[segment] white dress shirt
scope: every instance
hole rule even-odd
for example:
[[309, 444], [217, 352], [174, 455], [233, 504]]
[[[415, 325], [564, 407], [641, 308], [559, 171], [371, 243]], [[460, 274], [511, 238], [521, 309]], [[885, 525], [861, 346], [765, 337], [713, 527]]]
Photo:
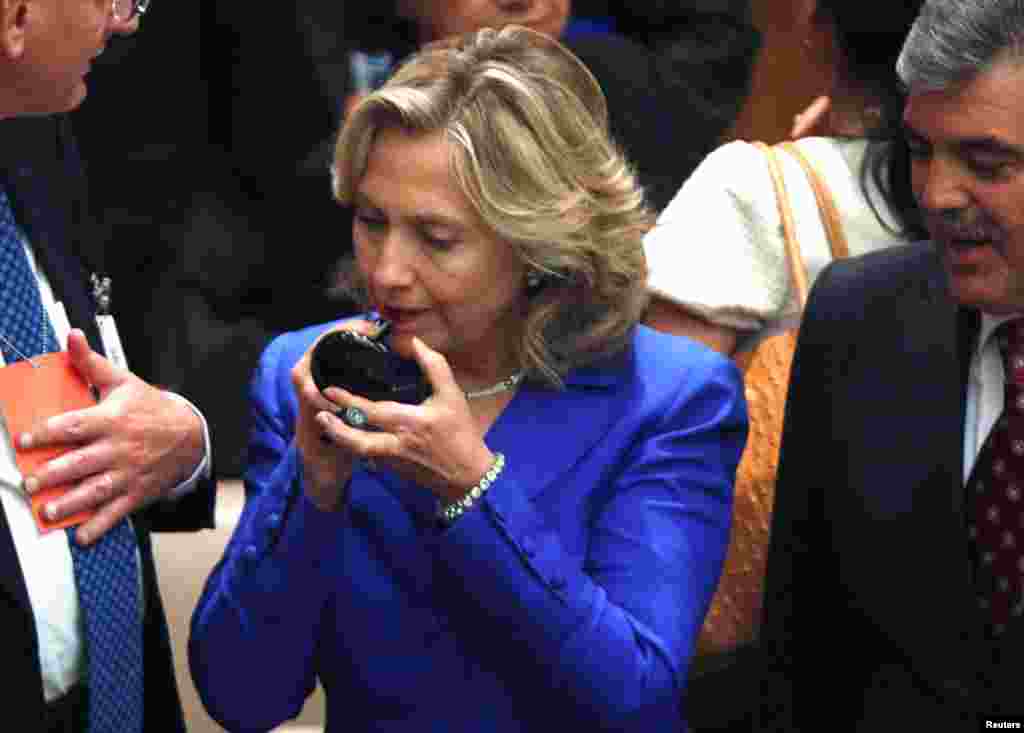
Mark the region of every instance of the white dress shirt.
[[1005, 398], [1005, 372], [997, 341], [992, 336], [996, 328], [1004, 322], [1021, 317], [1021, 315], [995, 316], [983, 313], [977, 347], [972, 355], [968, 379], [965, 420], [963, 481], [966, 485], [974, 465], [987, 437], [1003, 410]]
[[[53, 531], [40, 536], [27, 499], [21, 491], [22, 476], [16, 464], [14, 451], [6, 423], [1, 423], [2, 445], [0, 449], [0, 501], [12, 535], [33, 613], [37, 634], [45, 700], [49, 702], [63, 695], [83, 677], [85, 663], [83, 628], [67, 534], [63, 531]], [[56, 301], [48, 280], [37, 266], [30, 247], [26, 247], [30, 264], [38, 282], [41, 296], [60, 345], [65, 349], [70, 328], [62, 305]], [[207, 424], [202, 415], [189, 403], [203, 421], [205, 456], [188, 481], [174, 489], [172, 496], [179, 496], [193, 489], [198, 480], [210, 474], [210, 444]]]

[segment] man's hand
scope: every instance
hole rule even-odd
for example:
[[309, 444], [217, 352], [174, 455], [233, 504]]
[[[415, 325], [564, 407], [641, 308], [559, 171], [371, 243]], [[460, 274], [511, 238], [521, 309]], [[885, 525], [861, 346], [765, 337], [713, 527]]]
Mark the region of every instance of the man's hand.
[[54, 485], [75, 485], [66, 495], [47, 504], [46, 513], [52, 520], [97, 507], [97, 514], [77, 530], [76, 538], [83, 544], [91, 544], [127, 515], [164, 496], [190, 476], [205, 456], [202, 422], [188, 405], [149, 385], [127, 370], [119, 369], [91, 349], [82, 331], [75, 329], [68, 337], [69, 359], [82, 377], [97, 389], [101, 401], [95, 406], [52, 417], [29, 432], [16, 437], [22, 448], [62, 445], [70, 448], [67, 453], [46, 463], [25, 480], [25, 488], [31, 493]]

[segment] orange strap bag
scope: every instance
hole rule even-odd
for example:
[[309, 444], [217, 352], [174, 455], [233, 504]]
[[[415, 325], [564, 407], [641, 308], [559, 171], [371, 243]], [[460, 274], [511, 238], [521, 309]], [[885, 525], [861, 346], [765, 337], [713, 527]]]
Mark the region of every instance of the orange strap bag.
[[[788, 378], [796, 344], [796, 330], [790, 330], [763, 340], [752, 350], [736, 357], [743, 373], [750, 420], [749, 438], [737, 472], [732, 532], [723, 574], [698, 641], [698, 655], [727, 651], [756, 638], [760, 615], [770, 523]], [[800, 150], [790, 142], [771, 147], [761, 143], [752, 143], [765, 153], [774, 187], [784, 235], [786, 258], [794, 290], [801, 312], [806, 302], [809, 288], [804, 263], [796, 236], [794, 216], [778, 156], [779, 147], [799, 162], [812, 188], [834, 259], [848, 256], [848, 247], [833, 199], [821, 176]]]

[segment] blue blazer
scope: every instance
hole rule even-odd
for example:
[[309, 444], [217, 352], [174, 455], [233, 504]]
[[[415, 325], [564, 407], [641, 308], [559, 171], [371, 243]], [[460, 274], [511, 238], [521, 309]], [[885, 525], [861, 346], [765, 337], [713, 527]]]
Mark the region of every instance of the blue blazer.
[[598, 365], [572, 371], [561, 392], [524, 384], [485, 437], [490, 449], [506, 454], [507, 467], [476, 508], [442, 531], [433, 519], [435, 501], [430, 492], [382, 469], [356, 468], [346, 509], [322, 513], [304, 496], [300, 461], [292, 439], [297, 406], [289, 371], [327, 325], [279, 336], [263, 354], [251, 387], [254, 418], [246, 483], [248, 499], [238, 528], [210, 578], [192, 620], [189, 650], [193, 679], [210, 714], [230, 731], [267, 730], [298, 714], [318, 678], [327, 692], [327, 731], [535, 731], [582, 725], [584, 730], [675, 731], [681, 729], [679, 703], [695, 641], [720, 573], [728, 539], [734, 474], [746, 435], [746, 411], [739, 373], [730, 361], [688, 340], [637, 327], [626, 351]]

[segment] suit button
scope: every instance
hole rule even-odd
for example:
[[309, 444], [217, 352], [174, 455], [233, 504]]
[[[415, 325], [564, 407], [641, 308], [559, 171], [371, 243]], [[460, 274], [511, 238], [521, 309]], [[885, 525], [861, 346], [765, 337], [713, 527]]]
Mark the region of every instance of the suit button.
[[522, 537], [520, 541], [520, 545], [523, 552], [527, 558], [534, 558], [537, 552], [536, 541], [532, 535], [527, 534]]
[[280, 525], [281, 519], [280, 513], [276, 512], [271, 512], [267, 517], [267, 523], [270, 528], [276, 528]]

